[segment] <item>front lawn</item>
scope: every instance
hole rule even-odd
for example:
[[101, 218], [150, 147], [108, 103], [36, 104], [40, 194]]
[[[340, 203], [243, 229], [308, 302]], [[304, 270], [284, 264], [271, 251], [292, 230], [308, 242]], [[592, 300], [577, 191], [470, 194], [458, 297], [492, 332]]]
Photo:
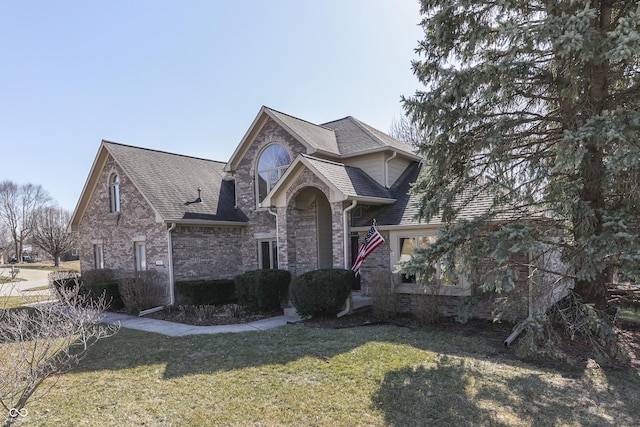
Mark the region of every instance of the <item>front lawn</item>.
[[395, 326], [373, 326], [334, 330], [288, 325], [268, 331], [175, 338], [123, 329], [115, 336], [99, 342], [75, 371], [61, 377], [54, 390], [42, 399], [27, 406], [29, 414], [20, 421], [25, 425], [88, 426], [144, 425], [148, 426], [265, 425], [377, 426], [468, 425], [633, 425], [640, 417], [640, 379], [638, 370], [575, 369], [571, 370], [536, 366], [515, 360], [509, 352], [487, 344], [486, 340], [446, 332], [416, 331]]

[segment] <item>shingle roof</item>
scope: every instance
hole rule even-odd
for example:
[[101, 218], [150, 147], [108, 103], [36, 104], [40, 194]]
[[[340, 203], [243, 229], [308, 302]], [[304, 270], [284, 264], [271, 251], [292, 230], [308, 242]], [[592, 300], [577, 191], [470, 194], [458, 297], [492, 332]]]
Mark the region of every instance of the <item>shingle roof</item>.
[[318, 150], [336, 155], [340, 154], [335, 134], [332, 129], [320, 126], [269, 108], [265, 107], [272, 114], [294, 133], [313, 147]]
[[[363, 215], [353, 220], [353, 226], [369, 226], [374, 218], [379, 225], [411, 226], [414, 225], [425, 224], [425, 221], [418, 221], [419, 205], [419, 198], [411, 194], [409, 190], [420, 174], [422, 167], [420, 163], [414, 162], [409, 166], [390, 189], [391, 197], [396, 199], [396, 203], [392, 205], [383, 206], [367, 210]], [[471, 219], [487, 213], [492, 205], [493, 199], [487, 195], [480, 194], [462, 208], [458, 216], [459, 219]], [[443, 225], [442, 217], [436, 216], [429, 221], [429, 225]]]
[[[233, 183], [224, 180], [225, 173], [223, 170], [225, 163], [131, 146], [107, 141], [103, 141], [104, 146], [145, 198], [165, 221], [191, 220], [247, 222], [247, 217], [235, 207], [235, 191]], [[185, 206], [184, 202], [193, 201], [198, 197], [197, 188], [201, 188], [201, 202]]]
[[414, 154], [414, 150], [411, 146], [400, 141], [350, 116], [323, 124], [322, 126], [333, 130], [335, 133], [340, 154], [343, 156], [353, 155], [357, 153], [380, 149], [390, 148], [410, 154]]
[[415, 150], [410, 146], [350, 116], [319, 125], [314, 124], [267, 107], [263, 108], [271, 114], [314, 149], [329, 153], [339, 157], [352, 155], [373, 150], [390, 148], [413, 155]]
[[390, 191], [379, 184], [363, 171], [359, 168], [345, 165], [340, 163], [319, 159], [308, 155], [302, 155], [306, 160], [318, 173], [322, 175], [340, 191], [348, 197], [361, 197], [382, 198], [391, 199]]

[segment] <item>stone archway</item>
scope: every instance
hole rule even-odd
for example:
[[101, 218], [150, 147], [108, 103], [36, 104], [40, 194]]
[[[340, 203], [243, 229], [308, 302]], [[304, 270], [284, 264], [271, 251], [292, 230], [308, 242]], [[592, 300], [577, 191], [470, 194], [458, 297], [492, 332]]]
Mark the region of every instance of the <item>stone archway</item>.
[[288, 250], [289, 264], [293, 264], [296, 275], [316, 269], [333, 267], [333, 247], [332, 214], [331, 206], [325, 194], [316, 187], [304, 187], [292, 198], [287, 210]]

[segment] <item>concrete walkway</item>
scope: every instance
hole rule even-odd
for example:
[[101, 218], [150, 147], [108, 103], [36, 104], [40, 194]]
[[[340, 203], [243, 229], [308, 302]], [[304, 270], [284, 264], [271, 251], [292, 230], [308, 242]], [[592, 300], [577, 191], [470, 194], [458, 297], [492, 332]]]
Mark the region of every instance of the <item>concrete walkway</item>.
[[[21, 268], [19, 266], [14, 268], [18, 270], [16, 278], [21, 280], [13, 283], [0, 284], [0, 296], [19, 296], [29, 289], [44, 286], [48, 286], [48, 275], [51, 271], [33, 269]], [[11, 267], [0, 268], [0, 275], [7, 277], [11, 277]], [[30, 291], [30, 295], [41, 294], [41, 295], [48, 294], [49, 290], [44, 290], [42, 291]]]
[[297, 322], [302, 319], [298, 316], [293, 316], [283, 315], [243, 324], [208, 326], [198, 326], [176, 323], [167, 321], [127, 315], [118, 313], [105, 312], [102, 322], [107, 324], [118, 325], [124, 328], [139, 330], [147, 332], [151, 332], [174, 337], [205, 334], [234, 333], [265, 330], [274, 328]]
[[[117, 325], [126, 328], [161, 334], [174, 337], [192, 335], [204, 334], [233, 333], [265, 330], [300, 321], [300, 317], [296, 315], [283, 315], [243, 324], [211, 326], [195, 326], [117, 313], [104, 312], [103, 323]], [[29, 291], [27, 289], [48, 285], [48, 277], [49, 271], [25, 269], [20, 269], [17, 277], [24, 280], [0, 286], [0, 296], [48, 294], [49, 290], [37, 291]], [[10, 268], [0, 268], [0, 273], [6, 276], [10, 275]]]

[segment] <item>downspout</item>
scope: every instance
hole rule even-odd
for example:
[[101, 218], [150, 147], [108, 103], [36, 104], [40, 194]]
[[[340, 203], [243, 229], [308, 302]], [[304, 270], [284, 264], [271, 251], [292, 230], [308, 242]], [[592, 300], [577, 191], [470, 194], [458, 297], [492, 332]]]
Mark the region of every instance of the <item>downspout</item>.
[[172, 223], [170, 227], [167, 232], [168, 234], [168, 255], [169, 271], [170, 293], [170, 306], [173, 306], [175, 303], [175, 297], [174, 292], [175, 294], [174, 283], [174, 269], [172, 251], [172, 232], [176, 227], [176, 223]]
[[531, 265], [532, 256], [530, 251], [528, 255], [529, 259], [529, 264], [528, 287], [528, 317], [522, 321], [517, 324], [514, 328], [511, 334], [505, 339], [504, 344], [507, 348], [515, 340], [525, 327], [528, 321], [533, 320], [533, 282], [532, 278], [533, 274], [533, 269]]
[[[173, 270], [172, 247], [172, 236], [171, 232], [176, 228], [176, 223], [172, 223], [170, 227], [167, 231], [168, 235], [168, 253], [169, 275], [169, 306], [173, 306], [175, 302], [174, 289], [174, 274]], [[163, 310], [165, 308], [162, 306], [155, 307], [145, 310], [139, 312], [140, 317], [159, 311]]]
[[385, 187], [388, 188], [390, 187], [389, 178], [389, 162], [395, 158], [397, 157], [397, 153], [395, 150], [392, 155], [387, 159], [385, 161]]
[[[271, 207], [269, 207], [267, 211], [267, 212], [275, 217], [276, 227], [276, 243], [277, 251], [281, 250], [280, 249], [279, 231], [278, 224], [278, 219], [277, 212], [273, 212]], [[278, 264], [277, 268], [279, 269], [280, 267], [280, 260], [281, 258], [278, 254]]]
[[[349, 212], [354, 209], [357, 205], [357, 200], [353, 200], [350, 206], [344, 209], [343, 214], [343, 231], [344, 263], [344, 267], [346, 270], [350, 269], [349, 250], [348, 252], [349, 244], [349, 239], [350, 235], [349, 230]], [[350, 292], [345, 304], [345, 309], [336, 315], [337, 317], [341, 317], [348, 314], [352, 311], [352, 297]]]

